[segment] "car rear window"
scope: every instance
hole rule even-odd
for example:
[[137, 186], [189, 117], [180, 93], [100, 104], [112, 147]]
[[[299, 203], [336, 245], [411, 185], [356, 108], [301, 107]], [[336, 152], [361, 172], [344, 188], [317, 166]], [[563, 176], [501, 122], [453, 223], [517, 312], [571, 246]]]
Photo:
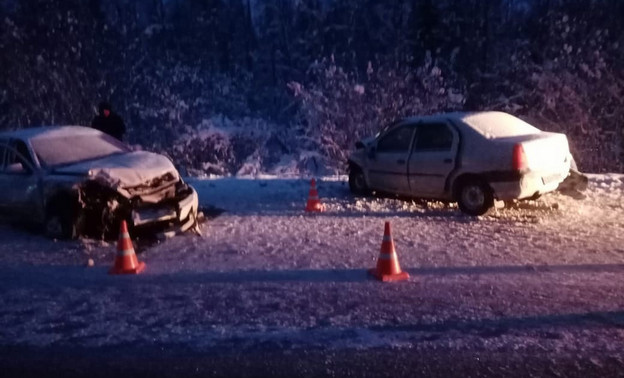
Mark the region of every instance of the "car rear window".
[[111, 155], [130, 151], [125, 145], [113, 138], [104, 134], [99, 135], [84, 135], [62, 136], [39, 138], [35, 138], [30, 141], [33, 149], [42, 165], [49, 167], [58, 166], [89, 160], [100, 158]]
[[462, 118], [463, 121], [485, 137], [489, 139], [511, 137], [538, 133], [540, 130], [520, 119], [509, 114], [501, 112], [487, 112], [483, 113], [468, 114]]

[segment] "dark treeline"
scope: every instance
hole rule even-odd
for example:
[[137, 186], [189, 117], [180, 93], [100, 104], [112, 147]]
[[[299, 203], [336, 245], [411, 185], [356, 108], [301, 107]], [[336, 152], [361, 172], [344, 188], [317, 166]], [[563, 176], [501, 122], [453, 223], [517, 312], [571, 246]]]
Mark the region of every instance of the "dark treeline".
[[[503, 110], [524, 118], [542, 129], [567, 133], [581, 169], [593, 171], [624, 171], [624, 27], [624, 1], [614, 0], [147, 0], [0, 0], [0, 129], [46, 124], [88, 124], [99, 99], [109, 99], [130, 125], [129, 141], [176, 155], [170, 145], [182, 133], [188, 133], [210, 117], [223, 116], [232, 119], [262, 119], [303, 136], [330, 161], [342, 161], [354, 140], [379, 128], [384, 123], [401, 116], [453, 110]], [[230, 154], [250, 154], [254, 149], [241, 142]], [[231, 170], [236, 171], [245, 156], [223, 157], [237, 159]], [[189, 164], [200, 157], [186, 155]]]

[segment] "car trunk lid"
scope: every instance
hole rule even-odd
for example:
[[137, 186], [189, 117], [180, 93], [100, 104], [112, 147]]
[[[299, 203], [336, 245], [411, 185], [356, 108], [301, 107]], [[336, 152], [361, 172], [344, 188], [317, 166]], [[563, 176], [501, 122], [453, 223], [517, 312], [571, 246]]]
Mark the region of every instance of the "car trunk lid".
[[540, 172], [551, 172], [557, 174], [568, 172], [570, 165], [570, 155], [567, 137], [563, 134], [548, 132], [539, 132], [539, 133], [503, 138], [499, 139], [511, 147], [509, 148], [510, 158], [510, 164], [513, 169], [529, 170]]

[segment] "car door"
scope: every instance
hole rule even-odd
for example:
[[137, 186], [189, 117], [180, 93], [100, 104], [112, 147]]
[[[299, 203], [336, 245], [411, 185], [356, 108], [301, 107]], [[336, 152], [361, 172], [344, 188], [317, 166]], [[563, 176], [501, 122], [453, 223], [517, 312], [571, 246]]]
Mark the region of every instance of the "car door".
[[411, 146], [413, 140], [415, 125], [411, 124], [404, 124], [396, 127], [386, 132], [377, 139], [376, 144], [373, 151], [369, 154], [367, 163], [369, 178], [371, 189], [400, 194], [404, 194], [409, 192], [409, 184], [407, 178], [407, 163]]
[[33, 164], [32, 159], [24, 141], [12, 140], [10, 141], [0, 141], [0, 211], [3, 216], [13, 219], [21, 219], [32, 220], [39, 216], [40, 210], [40, 202], [38, 179]]
[[417, 126], [416, 133], [408, 166], [409, 185], [412, 194], [416, 196], [435, 198], [444, 198], [446, 179], [455, 167], [459, 142], [459, 135], [455, 128], [444, 122], [432, 122], [428, 123], [421, 123]]

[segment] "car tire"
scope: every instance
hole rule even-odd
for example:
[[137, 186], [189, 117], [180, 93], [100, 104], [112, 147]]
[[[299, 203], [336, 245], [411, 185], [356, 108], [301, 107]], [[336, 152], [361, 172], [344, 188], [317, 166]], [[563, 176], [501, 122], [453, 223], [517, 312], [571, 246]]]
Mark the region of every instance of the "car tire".
[[460, 210], [468, 215], [477, 216], [484, 215], [493, 209], [494, 205], [494, 197], [491, 188], [482, 180], [475, 178], [471, 178], [460, 181], [456, 191], [456, 198]]
[[349, 176], [349, 187], [351, 192], [356, 195], [365, 196], [370, 194], [370, 190], [367, 185], [364, 174], [361, 168], [357, 167], [358, 166], [354, 166], [350, 169]]
[[46, 236], [53, 239], [74, 239], [81, 235], [83, 221], [83, 217], [75, 213], [73, 204], [66, 200], [57, 200], [50, 205], [47, 211], [43, 227], [43, 231]]

